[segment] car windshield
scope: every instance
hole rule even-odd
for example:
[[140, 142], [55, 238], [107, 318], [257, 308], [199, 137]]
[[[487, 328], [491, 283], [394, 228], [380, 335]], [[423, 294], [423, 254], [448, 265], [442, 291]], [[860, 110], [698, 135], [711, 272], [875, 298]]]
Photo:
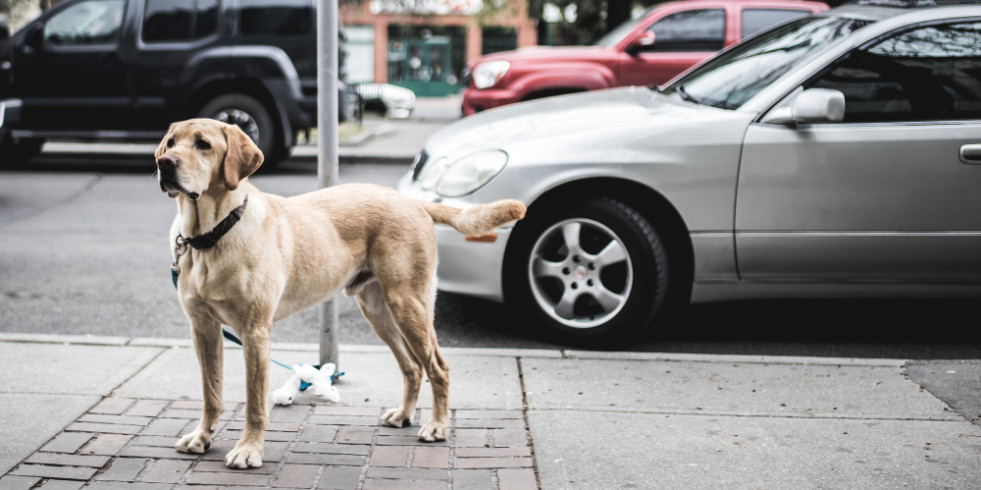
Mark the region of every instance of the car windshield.
[[650, 9], [638, 17], [624, 22], [602, 37], [593, 44], [595, 45], [610, 48], [615, 47], [618, 42], [635, 28], [639, 23], [645, 19], [650, 12]]
[[737, 109], [754, 96], [811, 54], [824, 49], [833, 42], [870, 23], [871, 21], [829, 16], [812, 16], [789, 23], [744, 42], [704, 64], [665, 89], [667, 93], [675, 92], [685, 100], [724, 109]]

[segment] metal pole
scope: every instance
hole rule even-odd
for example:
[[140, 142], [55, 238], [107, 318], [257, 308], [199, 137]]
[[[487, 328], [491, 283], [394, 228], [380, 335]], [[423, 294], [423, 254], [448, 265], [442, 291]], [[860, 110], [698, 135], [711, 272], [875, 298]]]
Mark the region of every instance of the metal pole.
[[[317, 20], [318, 66], [318, 187], [323, 188], [337, 184], [339, 163], [338, 148], [338, 0], [318, 0]], [[335, 300], [331, 299], [320, 305], [320, 363], [333, 363], [339, 366], [338, 348], [339, 338], [337, 329], [338, 315]]]

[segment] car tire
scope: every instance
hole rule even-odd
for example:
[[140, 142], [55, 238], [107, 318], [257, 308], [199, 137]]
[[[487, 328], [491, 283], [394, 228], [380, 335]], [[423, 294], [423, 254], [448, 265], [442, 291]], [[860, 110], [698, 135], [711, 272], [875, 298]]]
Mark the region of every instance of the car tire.
[[597, 347], [616, 347], [636, 338], [644, 332], [662, 308], [668, 291], [669, 267], [667, 251], [654, 226], [641, 214], [626, 203], [608, 197], [596, 197], [566, 208], [531, 214], [516, 226], [505, 262], [505, 285], [506, 301], [545, 326], [551, 335], [564, 344]]
[[9, 140], [0, 143], [0, 161], [5, 165], [17, 165], [25, 163], [40, 154], [45, 140], [40, 138], [21, 138], [15, 141]]
[[264, 161], [261, 168], [270, 168], [276, 165], [286, 152], [280, 150], [282, 144], [278, 135], [275, 123], [268, 109], [258, 100], [250, 96], [242, 94], [229, 94], [214, 98], [203, 106], [199, 112], [199, 116], [215, 119], [230, 124], [238, 125], [256, 144], [263, 153]]

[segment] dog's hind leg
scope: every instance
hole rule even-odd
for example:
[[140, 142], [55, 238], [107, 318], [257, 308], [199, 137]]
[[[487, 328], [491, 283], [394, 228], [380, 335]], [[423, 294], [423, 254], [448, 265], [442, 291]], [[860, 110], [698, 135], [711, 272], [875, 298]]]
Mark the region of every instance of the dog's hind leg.
[[421, 367], [408, 347], [406, 341], [384, 299], [384, 295], [379, 284], [376, 280], [364, 286], [357, 294], [357, 299], [363, 314], [378, 336], [387, 344], [394, 355], [403, 375], [404, 386], [402, 400], [400, 407], [387, 411], [381, 418], [381, 423], [388, 426], [397, 427], [406, 427], [411, 425], [421, 385], [423, 372]]
[[188, 315], [191, 320], [192, 337], [200, 368], [204, 402], [202, 416], [196, 429], [180, 438], [175, 446], [178, 451], [188, 453], [204, 453], [209, 449], [223, 408], [222, 398], [223, 356], [221, 327], [220, 323], [204, 313], [191, 311]]
[[433, 396], [433, 409], [431, 418], [423, 426], [418, 434], [418, 439], [430, 442], [446, 440], [449, 422], [448, 401], [449, 378], [448, 367], [439, 350], [433, 325], [433, 317], [435, 298], [435, 279], [422, 289], [406, 288], [399, 290], [386, 291], [386, 302], [413, 358], [424, 368], [432, 386]]

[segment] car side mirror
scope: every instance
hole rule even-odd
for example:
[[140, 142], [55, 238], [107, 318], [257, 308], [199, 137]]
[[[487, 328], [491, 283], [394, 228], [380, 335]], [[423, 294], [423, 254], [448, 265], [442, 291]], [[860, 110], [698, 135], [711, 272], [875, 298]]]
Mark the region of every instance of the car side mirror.
[[631, 56], [635, 56], [646, 48], [654, 45], [657, 37], [653, 31], [647, 30], [629, 43], [624, 51]]
[[801, 123], [841, 122], [844, 118], [845, 110], [845, 98], [843, 93], [837, 90], [821, 88], [812, 88], [798, 93], [789, 104], [784, 104], [776, 108], [766, 115], [761, 122], [767, 124], [793, 125]]
[[5, 20], [0, 19], [0, 41], [7, 40], [10, 38], [10, 32], [9, 27]]
[[25, 40], [25, 45], [35, 50], [40, 50], [43, 43], [43, 27], [38, 24], [34, 24], [27, 33]]

